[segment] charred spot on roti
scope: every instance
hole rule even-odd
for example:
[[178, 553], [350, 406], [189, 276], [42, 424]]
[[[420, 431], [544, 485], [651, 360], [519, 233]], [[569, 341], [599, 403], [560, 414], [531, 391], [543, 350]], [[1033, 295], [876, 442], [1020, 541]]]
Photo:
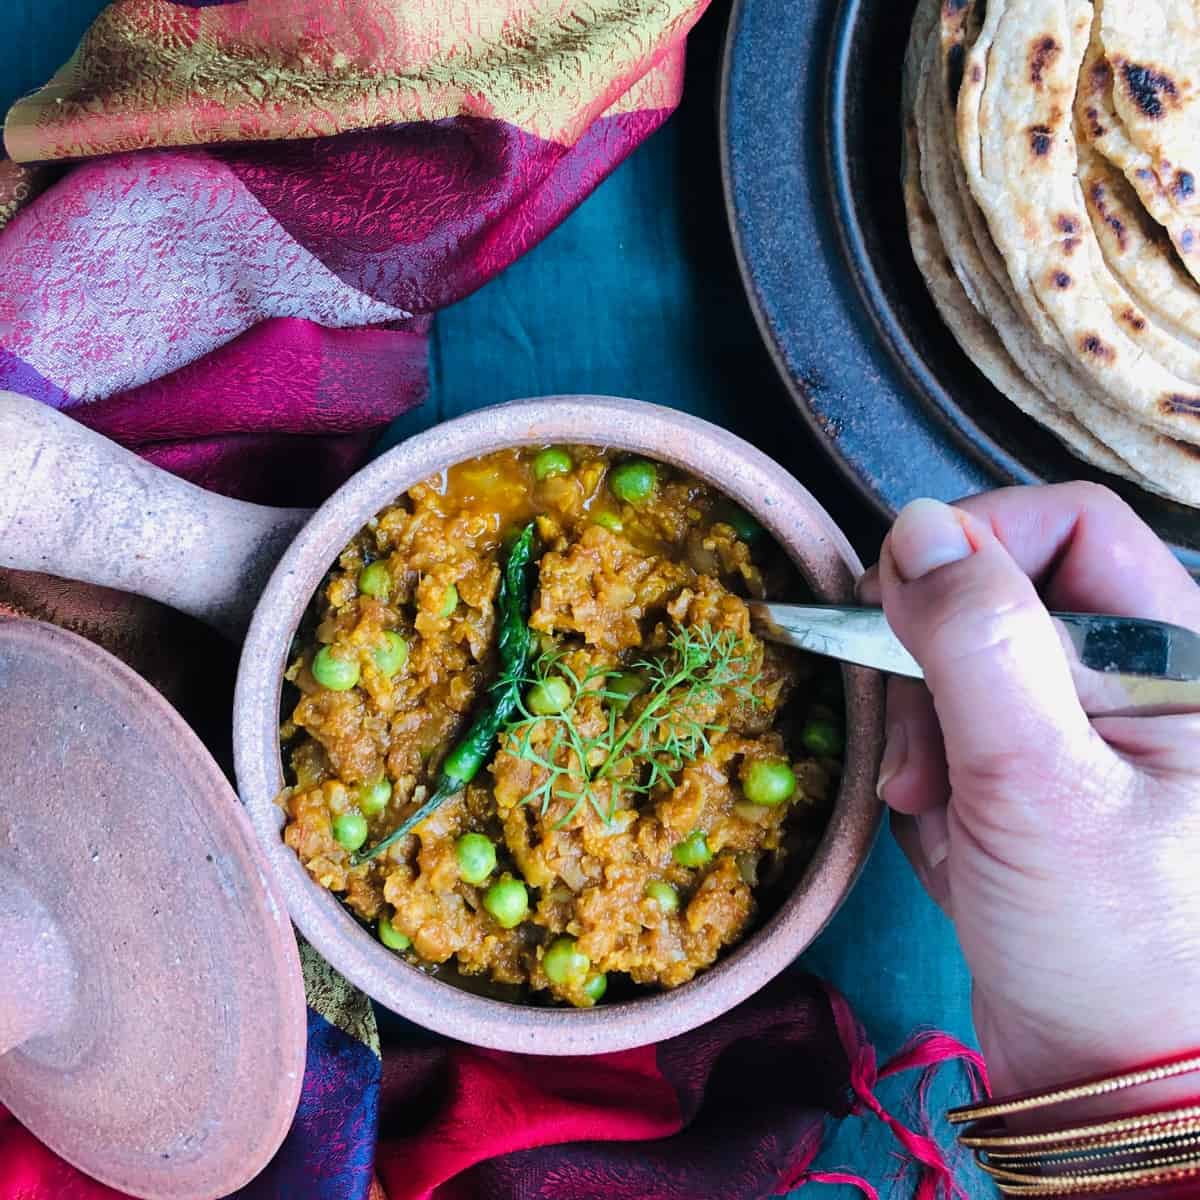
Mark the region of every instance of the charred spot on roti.
[[1069, 273], [1062, 270], [1052, 271], [1051, 280], [1054, 287], [1060, 290], [1068, 290], [1072, 285], [1073, 281]]
[[1079, 237], [1067, 237], [1062, 243], [1062, 248], [1065, 254], [1072, 255], [1080, 243]]
[[1195, 239], [1194, 231], [1190, 227], [1184, 229], [1180, 235], [1180, 247], [1186, 253], [1190, 253], [1194, 247]]
[[1136, 332], [1142, 332], [1146, 326], [1146, 319], [1141, 315], [1133, 307], [1126, 307], [1120, 314], [1121, 319], [1127, 324]]
[[1079, 231], [1079, 223], [1072, 215], [1063, 213], [1059, 215], [1057, 219], [1057, 227], [1059, 231], [1069, 235], [1077, 234]]
[[1172, 186], [1172, 190], [1176, 197], [1183, 199], [1191, 197], [1195, 190], [1195, 180], [1193, 174], [1185, 170], [1181, 170], [1176, 172]]
[[1031, 150], [1035, 157], [1044, 157], [1049, 154], [1053, 140], [1053, 131], [1047, 125], [1036, 125], [1029, 128]]
[[1200, 396], [1191, 396], [1177, 393], [1173, 393], [1163, 398], [1160, 404], [1161, 410], [1168, 415], [1177, 415], [1200, 416]]
[[1108, 345], [1095, 333], [1085, 333], [1080, 338], [1079, 345], [1083, 353], [1107, 363], [1115, 361], [1115, 352], [1112, 347]]
[[1099, 120], [1099, 112], [1095, 106], [1089, 106], [1085, 109], [1089, 124], [1089, 131], [1093, 139], [1099, 139], [1105, 136], [1107, 129]]
[[1088, 194], [1096, 213], [1101, 219], [1112, 231], [1117, 240], [1119, 249], [1123, 252], [1128, 248], [1128, 232], [1122, 220], [1114, 214], [1109, 211], [1106, 199], [1106, 190], [1103, 184], [1097, 181], [1092, 183], [1089, 189]]
[[947, 58], [947, 78], [949, 97], [952, 104], [956, 102], [962, 84], [965, 61], [965, 48], [961, 42], [956, 42], [949, 50]]
[[972, 65], [971, 74], [971, 81], [974, 83], [979, 83], [982, 79], [982, 69], [978, 63]]
[[1060, 48], [1056, 40], [1050, 34], [1034, 39], [1029, 52], [1029, 79], [1037, 87], [1041, 87], [1045, 71], [1050, 67], [1061, 52]]
[[1121, 74], [1128, 96], [1146, 117], [1156, 120], [1162, 118], [1168, 106], [1174, 106], [1179, 99], [1175, 83], [1169, 76], [1146, 65], [1124, 62], [1121, 66]]
[[944, 10], [947, 15], [953, 15], [961, 12], [966, 6], [968, 0], [945, 0], [944, 6]]

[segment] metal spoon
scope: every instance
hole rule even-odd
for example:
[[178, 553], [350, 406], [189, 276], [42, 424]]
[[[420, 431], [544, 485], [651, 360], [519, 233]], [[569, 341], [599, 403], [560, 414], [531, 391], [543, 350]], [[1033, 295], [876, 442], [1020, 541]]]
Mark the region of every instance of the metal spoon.
[[[1200, 635], [1181, 627], [1153, 620], [1097, 614], [1054, 613], [1050, 615], [1063, 643], [1080, 698], [1089, 715], [1158, 714], [1200, 711]], [[819, 655], [913, 679], [923, 679], [923, 671], [890, 628], [882, 609], [850, 606], [818, 606], [752, 602], [749, 606], [755, 631], [761, 637]]]

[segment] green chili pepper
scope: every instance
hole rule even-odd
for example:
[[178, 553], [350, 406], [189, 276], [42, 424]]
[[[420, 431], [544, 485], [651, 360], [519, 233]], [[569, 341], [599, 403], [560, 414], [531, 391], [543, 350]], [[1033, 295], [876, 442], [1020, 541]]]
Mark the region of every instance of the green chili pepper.
[[535, 526], [531, 523], [523, 529], [509, 550], [497, 597], [499, 675], [491, 690], [491, 700], [481, 708], [465, 734], [446, 756], [430, 797], [385, 838], [369, 849], [352, 856], [351, 865], [358, 865], [378, 855], [417, 826], [450, 797], [462, 791], [489, 759], [500, 730], [518, 708], [532, 642], [528, 624], [532, 579], [529, 569], [532, 562]]

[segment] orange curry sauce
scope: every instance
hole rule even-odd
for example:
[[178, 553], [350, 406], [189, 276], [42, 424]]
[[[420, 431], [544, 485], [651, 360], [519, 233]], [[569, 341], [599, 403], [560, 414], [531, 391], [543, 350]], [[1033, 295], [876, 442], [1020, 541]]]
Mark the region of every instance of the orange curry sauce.
[[[287, 677], [301, 693], [281, 731], [291, 771], [285, 837], [311, 875], [367, 923], [386, 922], [392, 943], [416, 966], [453, 965], [459, 973], [584, 1007], [596, 1002], [606, 980], [670, 987], [686, 982], [744, 934], [756, 911], [755, 889], [784, 862], [811, 856], [827, 818], [841, 763], [797, 750], [791, 714], [840, 720], [836, 671], [752, 636], [744, 597], [794, 595], [799, 580], [781, 552], [718, 493], [680, 472], [657, 463], [654, 492], [636, 505], [620, 501], [609, 488], [609, 473], [622, 456], [590, 447], [565, 447], [570, 468], [538, 480], [534, 468], [538, 448], [505, 451], [465, 463], [413, 489], [368, 524], [341, 555], [315, 602], [315, 622], [301, 638]], [[572, 803], [571, 772], [536, 803], [526, 802], [549, 777], [534, 759], [552, 754], [570, 767], [569, 749], [554, 741], [555, 720], [526, 723], [523, 755], [515, 732], [503, 735], [490, 761], [468, 787], [379, 857], [356, 867], [334, 831], [339, 816], [361, 812], [370, 785], [390, 785], [390, 798], [366, 817], [368, 846], [381, 839], [430, 792], [441, 760], [466, 727], [495, 675], [495, 611], [505, 536], [535, 518], [539, 552], [530, 623], [541, 651], [557, 653], [576, 679], [596, 678], [577, 698], [570, 718], [587, 737], [603, 731], [610, 717], [602, 676], [666, 654], [680, 630], [730, 631], [745, 662], [748, 690], [724, 689], [689, 716], [706, 722], [710, 747], [646, 795], [597, 784], [600, 805]], [[755, 761], [786, 764], [797, 780], [785, 804], [750, 803], [743, 786]], [[502, 927], [483, 904], [489, 886], [504, 876], [525, 883], [529, 914], [512, 928]], [[463, 880], [455, 843], [466, 832], [483, 833], [497, 848], [497, 869], [479, 885]], [[313, 655], [323, 646], [360, 667], [355, 686], [335, 691], [313, 678]], [[575, 939], [575, 961], [588, 969], [552, 981], [543, 966], [547, 945], [564, 936]], [[390, 677], [376, 667], [375, 651], [388, 631], [405, 639], [408, 660]], [[675, 847], [700, 832], [710, 857], [698, 865], [681, 865]], [[364, 594], [358, 583], [370, 562], [386, 567], [386, 596]], [[646, 693], [622, 708], [616, 729], [626, 728], [650, 700]], [[668, 719], [646, 736], [666, 736]]]

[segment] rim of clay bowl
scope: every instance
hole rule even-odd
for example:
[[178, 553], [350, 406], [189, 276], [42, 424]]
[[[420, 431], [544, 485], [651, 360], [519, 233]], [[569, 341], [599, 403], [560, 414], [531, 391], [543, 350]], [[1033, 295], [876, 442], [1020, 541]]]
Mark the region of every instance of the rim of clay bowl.
[[274, 876], [300, 933], [345, 977], [381, 1004], [424, 1027], [466, 1042], [498, 1049], [543, 1054], [591, 1054], [631, 1048], [679, 1035], [715, 1018], [758, 990], [793, 961], [825, 927], [858, 877], [878, 829], [882, 810], [874, 789], [881, 743], [882, 689], [875, 672], [844, 667], [848, 750], [841, 785], [825, 835], [801, 879], [768, 922], [691, 981], [675, 989], [585, 1010], [531, 1006], [482, 997], [425, 974], [391, 952], [357, 921], [333, 894], [317, 885], [282, 839], [283, 813], [275, 801], [284, 785], [279, 739], [281, 686], [294, 631], [326, 571], [361, 526], [412, 486], [458, 463], [504, 447], [549, 443], [593, 444], [638, 453], [688, 471], [720, 490], [756, 517], [785, 550], [816, 595], [829, 603], [851, 602], [861, 563], [845, 537], [810, 493], [771, 459], [728, 431], [675, 410], [626, 399], [578, 394], [524, 400], [472, 412], [407, 440], [360, 471], [320, 507], [281, 559], [256, 608], [242, 654], [234, 703], [234, 750], [239, 789]]

